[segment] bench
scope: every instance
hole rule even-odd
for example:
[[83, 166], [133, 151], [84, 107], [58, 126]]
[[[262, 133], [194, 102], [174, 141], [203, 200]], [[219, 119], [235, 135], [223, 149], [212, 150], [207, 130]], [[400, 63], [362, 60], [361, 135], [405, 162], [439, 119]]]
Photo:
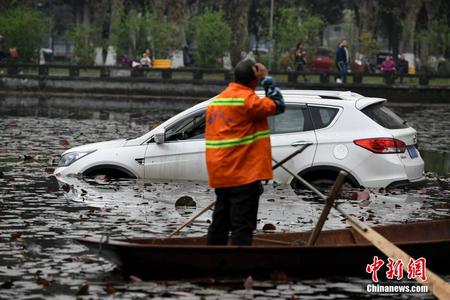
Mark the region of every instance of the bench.
[[171, 68], [171, 60], [169, 59], [154, 59], [152, 65], [153, 68], [158, 69], [164, 69]]

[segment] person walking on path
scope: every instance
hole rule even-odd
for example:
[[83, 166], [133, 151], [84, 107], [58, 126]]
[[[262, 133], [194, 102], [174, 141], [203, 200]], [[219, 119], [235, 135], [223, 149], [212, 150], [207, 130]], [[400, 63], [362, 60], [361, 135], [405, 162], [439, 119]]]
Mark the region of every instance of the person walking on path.
[[[284, 112], [284, 101], [280, 90], [276, 87], [265, 66], [250, 59], [244, 59], [236, 65], [234, 72], [235, 79], [232, 83], [209, 103], [206, 113], [206, 162], [210, 186], [215, 189], [216, 201], [211, 225], [208, 230], [207, 241], [209, 245], [225, 245], [228, 241], [228, 235], [231, 230], [231, 244], [236, 245], [251, 245], [253, 232], [256, 228], [257, 214], [260, 196], [263, 192], [261, 181], [272, 179], [271, 145], [267, 117]], [[266, 91], [266, 97], [260, 98], [254, 93], [258, 83], [262, 84]]]
[[298, 43], [294, 54], [294, 60], [296, 67], [296, 71], [302, 73], [305, 82], [309, 81], [304, 73], [307, 62], [307, 58], [306, 51], [305, 51], [300, 43]]
[[347, 47], [347, 42], [344, 38], [339, 45], [336, 50], [336, 57], [335, 62], [339, 73], [339, 77], [335, 79], [337, 83], [346, 83], [346, 76], [348, 71], [349, 61], [349, 53]]

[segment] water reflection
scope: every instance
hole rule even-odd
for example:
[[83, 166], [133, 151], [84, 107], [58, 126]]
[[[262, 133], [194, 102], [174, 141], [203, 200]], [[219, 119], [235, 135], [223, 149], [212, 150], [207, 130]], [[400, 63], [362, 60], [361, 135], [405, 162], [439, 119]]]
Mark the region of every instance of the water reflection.
[[[133, 283], [112, 271], [115, 267], [108, 262], [85, 252], [85, 248], [73, 242], [73, 237], [108, 235], [112, 238], [143, 236], [164, 236], [195, 213], [193, 208], [175, 208], [175, 200], [187, 194], [195, 200], [197, 209], [204, 207], [213, 199], [213, 193], [204, 183], [186, 182], [162, 182], [138, 180], [122, 181], [110, 181], [105, 178], [86, 179], [74, 177], [68, 179], [70, 184], [61, 187], [51, 173], [60, 153], [70, 147], [93, 142], [143, 134], [148, 130], [149, 123], [161, 121], [162, 116], [152, 112], [144, 113], [134, 111], [123, 113], [108, 111], [79, 116], [71, 115], [31, 116], [3, 115], [0, 121], [0, 299], [33, 298], [58, 299], [71, 298], [77, 294], [87, 293], [89, 298], [115, 297], [122, 299], [135, 299], [153, 297], [227, 299], [258, 298], [291, 298], [293, 294], [303, 299], [332, 298], [362, 298], [367, 296], [363, 288], [370, 278], [336, 278], [296, 280], [281, 283], [271, 281], [255, 282], [253, 290], [243, 290], [243, 280], [231, 281], [213, 279], [191, 282], [149, 282]], [[437, 178], [430, 172], [427, 186], [416, 190], [386, 192], [372, 189], [368, 200], [345, 200], [341, 205], [346, 211], [360, 216], [369, 224], [408, 222], [449, 217], [450, 199], [449, 178]], [[323, 205], [308, 192], [297, 196], [290, 188], [268, 185], [262, 199], [257, 231], [267, 222], [275, 225], [277, 231], [309, 230], [313, 227], [322, 209]], [[184, 231], [180, 235], [205, 235], [210, 214], [205, 214]], [[325, 228], [344, 228], [342, 217], [333, 211]], [[430, 140], [430, 149], [441, 149]]]

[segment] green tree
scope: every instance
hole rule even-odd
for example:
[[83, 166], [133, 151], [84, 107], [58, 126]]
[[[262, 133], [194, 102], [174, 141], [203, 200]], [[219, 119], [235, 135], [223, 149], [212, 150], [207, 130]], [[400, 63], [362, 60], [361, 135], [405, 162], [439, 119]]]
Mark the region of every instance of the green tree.
[[374, 57], [377, 51], [379, 50], [378, 45], [372, 33], [370, 32], [365, 31], [361, 32], [359, 37], [360, 47], [360, 51], [368, 57]]
[[196, 51], [196, 60], [198, 65], [202, 67], [220, 67], [222, 63], [218, 60], [223, 54], [223, 53], [229, 49], [231, 42], [231, 32], [230, 28], [224, 19], [221, 13], [208, 10], [207, 9], [203, 15], [196, 17], [195, 21], [195, 35], [197, 48]]
[[160, 58], [164, 58], [168, 57], [171, 51], [181, 47], [181, 43], [182, 39], [181, 30], [175, 23], [164, 18], [146, 9], [139, 11], [132, 9], [126, 15], [122, 7], [116, 9], [117, 18], [111, 22], [111, 43], [118, 49], [119, 53], [127, 53], [132, 56], [137, 57], [141, 55], [146, 48], [152, 48], [155, 56]]
[[27, 62], [36, 61], [39, 54], [39, 50], [48, 29], [49, 20], [44, 15], [38, 11], [26, 6], [16, 6], [0, 13], [0, 30], [5, 39], [5, 45], [6, 49], [15, 47], [18, 51], [20, 61]]
[[81, 65], [88, 65], [93, 64], [94, 60], [94, 52], [95, 46], [93, 42], [95, 35], [95, 31], [93, 27], [88, 25], [77, 25], [79, 26], [74, 25], [68, 32], [68, 37], [74, 42], [75, 46], [74, 50], [75, 62]]
[[[291, 51], [299, 43], [306, 47], [315, 46], [320, 37], [320, 33], [325, 25], [325, 21], [321, 17], [312, 15], [305, 16], [302, 22], [300, 22], [295, 10], [291, 8], [279, 8], [275, 21], [274, 32], [274, 41], [275, 47], [274, 55], [282, 60], [282, 64], [285, 68], [288, 61], [288, 57], [286, 53]], [[292, 54], [289, 58], [292, 59]]]

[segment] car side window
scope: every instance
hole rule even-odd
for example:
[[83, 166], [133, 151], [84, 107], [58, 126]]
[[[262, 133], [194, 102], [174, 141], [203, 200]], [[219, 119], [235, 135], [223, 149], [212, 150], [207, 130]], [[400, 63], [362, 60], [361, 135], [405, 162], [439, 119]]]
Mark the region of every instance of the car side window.
[[271, 134], [276, 134], [298, 132], [308, 131], [313, 129], [313, 128], [306, 105], [287, 105], [284, 113], [275, 116], [269, 117], [268, 121], [269, 121], [270, 130]]
[[333, 121], [337, 114], [339, 110], [338, 108], [325, 107], [317, 106], [309, 106], [309, 108], [315, 129], [325, 128], [326, 127]]
[[173, 141], [188, 140], [203, 139], [205, 135], [205, 126], [206, 124], [205, 111], [191, 115], [181, 120], [167, 128], [166, 131], [165, 141]]

